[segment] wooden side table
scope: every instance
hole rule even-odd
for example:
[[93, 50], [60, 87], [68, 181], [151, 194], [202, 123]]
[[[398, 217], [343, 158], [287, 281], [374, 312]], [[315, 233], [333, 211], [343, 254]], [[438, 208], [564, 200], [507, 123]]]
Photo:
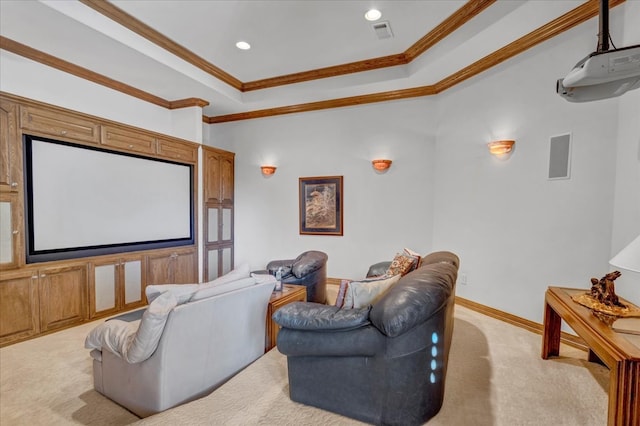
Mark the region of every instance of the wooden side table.
[[267, 312], [266, 325], [265, 352], [269, 351], [276, 346], [276, 341], [279, 328], [278, 324], [273, 321], [272, 316], [278, 309], [290, 303], [297, 301], [306, 301], [306, 286], [283, 284], [283, 291], [274, 291], [269, 301]]
[[571, 295], [587, 292], [588, 290], [549, 287], [545, 296], [545, 305], [544, 328], [542, 343], [542, 358], [547, 359], [552, 356], [559, 356], [561, 321], [564, 320], [589, 346], [589, 361], [599, 360], [610, 369], [608, 420], [608, 426], [633, 426], [640, 425], [640, 336], [615, 332], [607, 325], [595, 317], [589, 309], [571, 300]]

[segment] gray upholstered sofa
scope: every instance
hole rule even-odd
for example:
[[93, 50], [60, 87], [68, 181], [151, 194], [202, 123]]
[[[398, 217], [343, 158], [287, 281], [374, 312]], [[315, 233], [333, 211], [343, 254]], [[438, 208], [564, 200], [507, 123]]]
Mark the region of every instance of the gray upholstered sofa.
[[92, 330], [85, 341], [85, 348], [92, 349], [94, 384], [95, 390], [140, 416], [145, 417], [208, 394], [264, 353], [266, 317], [268, 302], [275, 285], [275, 278], [268, 275], [250, 277], [248, 267], [240, 273], [236, 270], [212, 283], [179, 285], [162, 285], [146, 287], [149, 304], [139, 321], [109, 320]]
[[452, 337], [455, 285], [459, 262], [458, 256], [449, 252], [437, 252], [423, 257], [421, 266], [403, 277], [370, 306], [353, 309], [341, 309], [335, 306], [298, 302], [283, 307], [274, 314], [274, 318], [282, 327], [277, 340], [278, 350], [287, 356], [290, 396], [292, 400], [327, 410], [370, 423], [386, 425], [420, 425], [439, 412], [443, 401], [449, 351]]

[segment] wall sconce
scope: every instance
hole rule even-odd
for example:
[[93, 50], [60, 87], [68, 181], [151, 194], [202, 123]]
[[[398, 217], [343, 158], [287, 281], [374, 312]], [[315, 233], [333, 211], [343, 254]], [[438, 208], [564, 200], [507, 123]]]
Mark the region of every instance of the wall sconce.
[[263, 175], [264, 176], [270, 176], [274, 174], [276, 170], [276, 166], [263, 165], [262, 167], [261, 165], [261, 172]]
[[498, 140], [500, 141], [495, 141], [487, 144], [489, 151], [492, 155], [499, 156], [507, 154], [511, 152], [515, 143], [515, 140]]
[[384, 159], [374, 159], [376, 160], [372, 160], [372, 163], [373, 167], [376, 171], [383, 172], [387, 170], [391, 166], [392, 162], [392, 160]]

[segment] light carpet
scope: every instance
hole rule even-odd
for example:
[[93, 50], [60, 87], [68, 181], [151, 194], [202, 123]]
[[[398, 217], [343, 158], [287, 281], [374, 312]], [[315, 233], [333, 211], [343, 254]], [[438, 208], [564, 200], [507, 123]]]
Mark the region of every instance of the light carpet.
[[[288, 397], [286, 358], [275, 349], [266, 354], [209, 396], [142, 420], [94, 391], [92, 385], [92, 365], [87, 350], [83, 349], [84, 336], [102, 320], [0, 349], [0, 425], [130, 425], [358, 425], [362, 423], [322, 410], [292, 402]], [[444, 403], [440, 412], [428, 425], [577, 425], [597, 426], [607, 424], [608, 369], [586, 361], [586, 353], [563, 345], [560, 357], [545, 361], [540, 358], [541, 336], [456, 305], [453, 343], [451, 348]]]

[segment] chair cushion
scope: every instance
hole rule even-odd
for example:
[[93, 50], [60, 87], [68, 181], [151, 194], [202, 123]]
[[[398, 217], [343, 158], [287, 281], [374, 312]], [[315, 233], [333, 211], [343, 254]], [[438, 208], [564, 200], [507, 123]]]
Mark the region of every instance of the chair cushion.
[[317, 331], [340, 330], [349, 330], [369, 324], [369, 306], [358, 309], [343, 309], [333, 306], [309, 302], [293, 302], [277, 310], [273, 315], [273, 320], [281, 326], [287, 328], [301, 330], [313, 330]]

